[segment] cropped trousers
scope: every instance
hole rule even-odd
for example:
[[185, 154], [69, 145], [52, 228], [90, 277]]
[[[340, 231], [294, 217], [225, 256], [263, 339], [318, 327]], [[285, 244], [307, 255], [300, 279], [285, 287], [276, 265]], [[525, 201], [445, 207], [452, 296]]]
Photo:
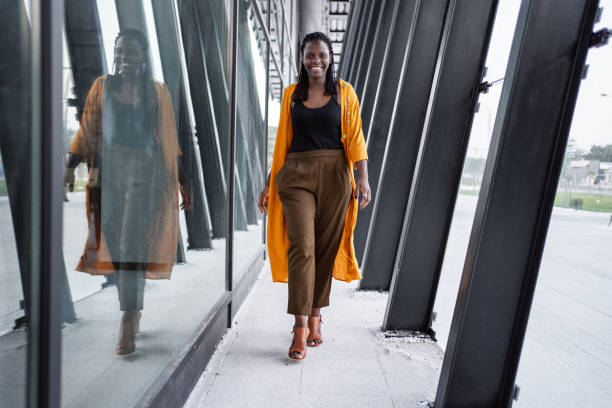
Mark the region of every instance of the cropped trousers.
[[285, 164], [277, 174], [275, 179], [285, 218], [290, 244], [288, 251], [288, 313], [296, 315], [310, 315], [312, 308], [328, 307], [334, 263], [342, 236], [352, 188], [348, 164], [343, 150], [317, 150], [295, 153], [289, 153]]

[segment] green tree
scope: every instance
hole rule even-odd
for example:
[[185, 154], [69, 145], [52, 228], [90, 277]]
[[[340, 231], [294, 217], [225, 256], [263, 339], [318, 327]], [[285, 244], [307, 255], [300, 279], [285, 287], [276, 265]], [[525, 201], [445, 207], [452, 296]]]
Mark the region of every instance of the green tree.
[[610, 144], [605, 146], [593, 145], [588, 153], [584, 157], [585, 159], [592, 160], [598, 160], [602, 162], [612, 162], [612, 144]]

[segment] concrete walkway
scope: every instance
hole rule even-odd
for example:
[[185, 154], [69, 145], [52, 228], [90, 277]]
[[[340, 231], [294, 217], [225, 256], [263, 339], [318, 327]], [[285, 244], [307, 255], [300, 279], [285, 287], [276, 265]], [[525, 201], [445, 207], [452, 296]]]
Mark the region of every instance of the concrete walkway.
[[412, 337], [386, 337], [380, 330], [388, 295], [376, 292], [355, 292], [356, 285], [334, 281], [330, 307], [322, 310], [325, 341], [321, 347], [308, 349], [306, 359], [300, 362], [288, 359], [287, 352], [291, 342], [292, 317], [286, 314], [287, 288], [285, 284], [272, 284], [269, 271], [265, 269], [259, 278], [253, 290], [237, 316], [232, 329], [225, 336], [186, 404], [185, 408], [208, 407], [305, 407], [309, 406], [328, 407], [426, 407], [434, 397], [443, 356], [442, 350], [435, 342]]

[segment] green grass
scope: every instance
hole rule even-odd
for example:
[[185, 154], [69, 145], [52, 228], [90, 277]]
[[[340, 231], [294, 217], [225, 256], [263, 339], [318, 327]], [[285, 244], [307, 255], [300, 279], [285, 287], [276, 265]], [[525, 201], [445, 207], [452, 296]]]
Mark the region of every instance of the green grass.
[[[602, 195], [594, 193], [572, 193], [570, 198], [565, 192], [557, 192], [554, 205], [558, 207], [567, 208], [571, 208], [570, 203], [570, 199], [581, 199], [583, 202], [581, 210], [599, 212], [612, 212], [612, 195]], [[474, 196], [479, 196], [479, 190], [460, 189], [459, 194]]]
[[7, 189], [6, 182], [3, 178], [3, 180], [0, 180], [0, 196], [7, 196], [8, 194]]
[[564, 192], [557, 192], [555, 202], [555, 206], [566, 208], [570, 208], [570, 199], [580, 199], [583, 201], [582, 210], [600, 212], [612, 212], [612, 195], [602, 195], [594, 193], [573, 193], [569, 195]]

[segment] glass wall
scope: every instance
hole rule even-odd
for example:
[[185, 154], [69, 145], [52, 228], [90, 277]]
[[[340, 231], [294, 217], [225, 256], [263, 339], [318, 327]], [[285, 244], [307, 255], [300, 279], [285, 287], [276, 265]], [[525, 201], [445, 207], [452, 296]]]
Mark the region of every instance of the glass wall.
[[63, 327], [62, 405], [68, 407], [137, 406], [159, 377], [192, 340], [225, 290], [225, 257], [227, 230], [229, 155], [229, 106], [231, 39], [231, 1], [88, 0], [66, 2], [66, 164], [64, 218], [64, 256], [75, 319]]
[[460, 188], [455, 207], [441, 273], [439, 286], [434, 306], [436, 318], [432, 326], [440, 345], [445, 349], [447, 342], [451, 323], [467, 250], [483, 174], [499, 100], [520, 4], [518, 0], [501, 0], [498, 6], [488, 53], [485, 65], [487, 70], [483, 81], [493, 84], [487, 93], [480, 94], [478, 109], [473, 122], [466, 158], [462, 172]]
[[[581, 83], [562, 170], [531, 311], [516, 381], [521, 390], [516, 407], [608, 407], [612, 398], [612, 146], [612, 120], [609, 113], [612, 109], [612, 79], [609, 74], [609, 68], [612, 63], [612, 49], [608, 46], [590, 49], [587, 59], [588, 75]], [[603, 9], [601, 22], [595, 26], [595, 31], [612, 25], [612, 0], [601, 0], [600, 5]]]
[[36, 205], [32, 200], [40, 186], [35, 177], [40, 159], [35, 153], [40, 142], [36, 130], [32, 125], [32, 104], [35, 87], [31, 79], [36, 75], [30, 62], [33, 51], [32, 31], [30, 20], [30, 2], [9, 1], [3, 3], [0, 12], [0, 74], [3, 79], [0, 83], [0, 407], [25, 407], [27, 397], [26, 388], [28, 337], [27, 324], [37, 325], [36, 321], [28, 321], [26, 316], [31, 308], [31, 280], [37, 280], [37, 274], [32, 262], [35, 258], [37, 248], [33, 246], [35, 233], [41, 226], [33, 216]]
[[257, 207], [257, 200], [265, 182], [264, 165], [264, 139], [265, 135], [264, 122], [264, 86], [258, 86], [256, 70], [265, 69], [253, 31], [254, 12], [247, 1], [239, 1], [238, 28], [237, 103], [235, 184], [234, 197], [234, 222], [233, 283], [235, 288], [247, 270], [246, 266], [252, 264], [256, 258], [262, 256], [262, 238], [263, 218]]

